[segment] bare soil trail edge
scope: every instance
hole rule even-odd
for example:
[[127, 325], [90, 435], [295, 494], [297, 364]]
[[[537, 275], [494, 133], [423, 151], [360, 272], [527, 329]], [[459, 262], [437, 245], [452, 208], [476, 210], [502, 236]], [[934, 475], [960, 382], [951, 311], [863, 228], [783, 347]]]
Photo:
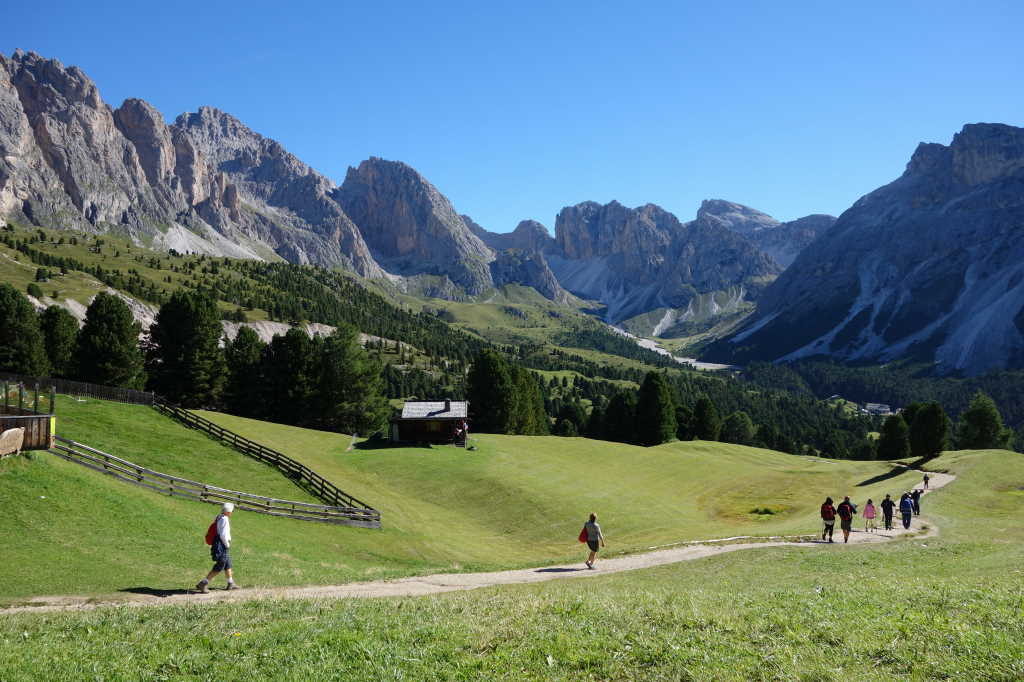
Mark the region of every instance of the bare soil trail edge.
[[[83, 596], [53, 596], [31, 597], [15, 606], [0, 609], [0, 613], [72, 611], [115, 606], [147, 606], [234, 602], [262, 599], [326, 599], [421, 596], [502, 585], [532, 583], [569, 578], [587, 578], [693, 560], [728, 552], [767, 547], [787, 547], [816, 548], [826, 544], [817, 535], [780, 538], [765, 538], [752, 542], [734, 542], [746, 539], [754, 540], [756, 536], [748, 536], [678, 543], [647, 552], [597, 560], [595, 570], [587, 570], [583, 564], [584, 550], [581, 545], [581, 560], [577, 564], [481, 573], [438, 574], [389, 580], [306, 587], [254, 588], [235, 591], [215, 589], [208, 594], [200, 594], [184, 589], [152, 591], [156, 594], [132, 594], [109, 599]], [[901, 537], [926, 538], [937, 534], [937, 528], [922, 516], [916, 516], [910, 530], [903, 530], [897, 512], [894, 531], [863, 532], [863, 518], [858, 517], [849, 544], [858, 545], [884, 543]], [[954, 475], [929, 472], [930, 487], [926, 494], [955, 480]], [[836, 546], [843, 544], [841, 530], [835, 530]]]

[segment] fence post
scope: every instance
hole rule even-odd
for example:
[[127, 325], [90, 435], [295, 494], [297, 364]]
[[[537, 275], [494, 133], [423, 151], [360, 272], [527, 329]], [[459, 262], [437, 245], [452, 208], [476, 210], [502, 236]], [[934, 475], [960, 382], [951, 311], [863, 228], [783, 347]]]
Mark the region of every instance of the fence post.
[[20, 413], [23, 410], [24, 404], [24, 384], [19, 382], [18, 386], [19, 392], [19, 396], [18, 407]]
[[37, 415], [39, 412], [39, 385], [38, 380], [35, 385], [34, 404], [33, 410]]
[[4, 404], [5, 412], [9, 405], [9, 388], [6, 379], [3, 383], [4, 393]]
[[55, 405], [56, 387], [51, 385], [50, 396], [50, 413], [54, 415], [56, 411], [55, 409]]

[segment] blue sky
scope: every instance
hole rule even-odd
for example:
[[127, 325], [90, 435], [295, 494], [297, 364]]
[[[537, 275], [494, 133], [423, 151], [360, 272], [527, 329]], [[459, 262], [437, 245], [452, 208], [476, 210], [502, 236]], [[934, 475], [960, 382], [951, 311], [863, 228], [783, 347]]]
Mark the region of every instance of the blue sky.
[[983, 121], [1024, 125], [1024, 2], [892, 2], [802, 2], [640, 3], [626, 11], [624, 3], [390, 3], [220, 2], [192, 3], [50, 2], [43, 11], [23, 2], [5, 6], [0, 48], [7, 55], [18, 47], [81, 66], [113, 107], [129, 96], [148, 100], [170, 119], [204, 105], [221, 107], [340, 183], [348, 167], [371, 155], [405, 161], [423, 173], [463, 211], [493, 231], [509, 231], [520, 219], [533, 218], [552, 228], [559, 208], [585, 200], [658, 203], [688, 221], [704, 198], [723, 198], [753, 206], [784, 220], [819, 212], [838, 214], [863, 194], [899, 176], [919, 140], [947, 143], [963, 123]]

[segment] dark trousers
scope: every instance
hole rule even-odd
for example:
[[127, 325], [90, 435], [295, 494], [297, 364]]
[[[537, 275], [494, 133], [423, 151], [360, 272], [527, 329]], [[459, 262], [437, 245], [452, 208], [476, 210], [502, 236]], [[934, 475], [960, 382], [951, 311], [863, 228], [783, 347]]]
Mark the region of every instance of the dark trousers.
[[884, 514], [884, 526], [886, 530], [891, 530], [893, 526], [893, 518], [892, 514]]
[[912, 512], [902, 512], [902, 521], [904, 529], [909, 529], [911, 524]]

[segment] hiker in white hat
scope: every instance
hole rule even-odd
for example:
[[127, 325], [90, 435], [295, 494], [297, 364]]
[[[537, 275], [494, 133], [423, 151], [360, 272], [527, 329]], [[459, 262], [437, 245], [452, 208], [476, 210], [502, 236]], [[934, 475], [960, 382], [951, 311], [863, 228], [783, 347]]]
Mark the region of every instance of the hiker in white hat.
[[239, 589], [233, 578], [233, 565], [229, 550], [231, 543], [230, 517], [234, 510], [234, 504], [226, 501], [222, 506], [221, 512], [210, 526], [207, 532], [206, 541], [211, 548], [211, 557], [214, 562], [212, 570], [196, 586], [196, 590], [202, 593], [209, 593], [209, 583], [220, 571], [225, 571], [227, 578], [227, 590], [234, 590]]

